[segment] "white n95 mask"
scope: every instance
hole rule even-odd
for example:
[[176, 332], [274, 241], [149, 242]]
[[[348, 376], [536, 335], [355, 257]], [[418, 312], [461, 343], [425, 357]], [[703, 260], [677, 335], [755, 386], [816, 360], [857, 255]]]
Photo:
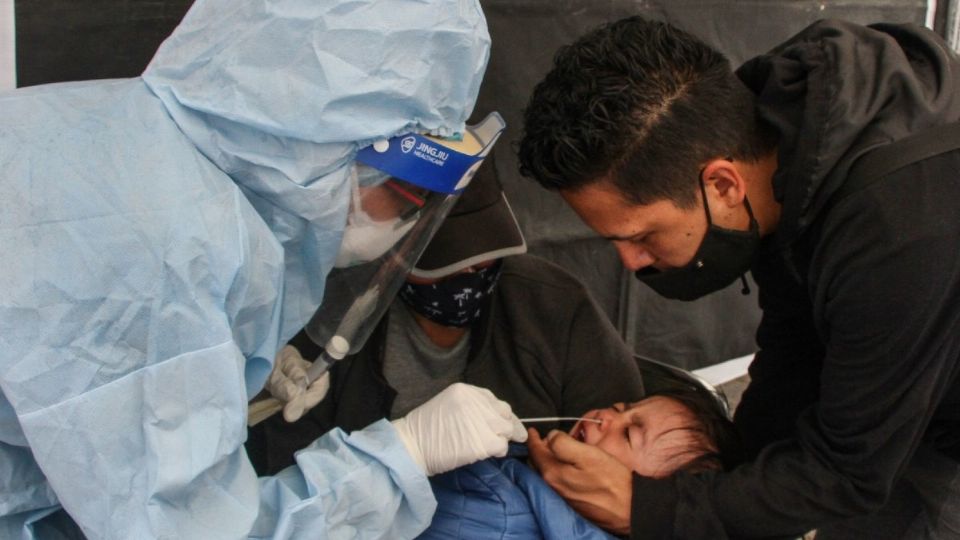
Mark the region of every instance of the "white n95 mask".
[[417, 221], [419, 208], [397, 194], [397, 190], [410, 197], [417, 197], [409, 189], [405, 189], [392, 180], [373, 186], [361, 188], [359, 184], [358, 169], [363, 168], [369, 177], [372, 169], [356, 166], [351, 174], [352, 202], [340, 248], [334, 264], [335, 268], [346, 268], [376, 260], [398, 243]]
[[389, 221], [383, 222], [370, 221], [366, 223], [350, 224], [345, 229], [341, 246], [334, 264], [335, 268], [344, 268], [376, 260], [396, 244], [415, 224], [415, 220], [410, 220], [402, 224], [400, 218], [395, 218]]

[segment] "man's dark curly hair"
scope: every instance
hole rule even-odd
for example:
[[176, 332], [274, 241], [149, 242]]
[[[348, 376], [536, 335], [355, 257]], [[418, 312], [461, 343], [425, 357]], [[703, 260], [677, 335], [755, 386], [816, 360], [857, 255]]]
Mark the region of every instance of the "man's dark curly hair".
[[519, 146], [520, 171], [550, 189], [575, 190], [602, 179], [610, 179], [629, 202], [642, 205], [665, 199], [685, 209], [697, 205], [697, 172], [705, 161], [719, 156], [755, 161], [772, 150], [777, 142], [756, 119], [753, 94], [734, 75], [725, 57], [693, 36], [665, 23], [631, 17], [601, 26], [556, 52], [554, 67], [536, 87], [524, 113], [524, 134]]

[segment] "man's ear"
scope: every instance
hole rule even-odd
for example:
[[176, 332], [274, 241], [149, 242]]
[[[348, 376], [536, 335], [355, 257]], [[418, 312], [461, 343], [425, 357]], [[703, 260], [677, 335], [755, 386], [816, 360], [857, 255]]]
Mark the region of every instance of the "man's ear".
[[718, 201], [729, 209], [741, 204], [746, 195], [746, 182], [732, 160], [726, 158], [710, 160], [703, 168], [702, 181], [711, 201]]

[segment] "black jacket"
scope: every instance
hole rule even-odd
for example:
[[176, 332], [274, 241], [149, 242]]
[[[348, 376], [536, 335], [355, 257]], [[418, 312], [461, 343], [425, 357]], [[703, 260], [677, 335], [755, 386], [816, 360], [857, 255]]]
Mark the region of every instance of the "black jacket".
[[757, 457], [731, 473], [681, 475], [663, 482], [634, 477], [632, 538], [697, 538], [758, 537], [797, 534], [835, 520], [871, 513], [881, 507], [918, 447], [924, 444], [956, 459], [960, 458], [960, 215], [960, 152], [954, 151], [897, 170], [837, 200], [853, 163], [865, 153], [930, 127], [960, 120], [960, 63], [936, 34], [916, 26], [878, 25], [869, 28], [836, 21], [820, 21], [769, 53], [747, 62], [737, 73], [758, 96], [759, 114], [781, 134], [774, 192], [783, 209], [776, 233], [765, 238], [752, 273], [759, 286], [763, 319], [756, 335], [760, 351], [750, 369], [751, 382], [737, 411], [736, 422]]
[[[489, 389], [499, 398], [509, 403], [519, 417], [575, 416], [595, 408], [603, 408], [620, 401], [629, 402], [641, 399], [643, 391], [639, 370], [630, 350], [580, 282], [556, 265], [530, 255], [504, 257], [501, 276], [480, 320], [471, 330], [468, 364], [462, 381]], [[293, 463], [293, 454], [333, 427], [340, 427], [348, 431], [361, 428], [389, 414], [395, 394], [382, 374], [387, 321], [385, 317], [361, 351], [336, 364], [331, 371], [331, 388], [326, 398], [295, 424], [287, 424], [278, 414], [252, 428], [247, 444], [248, 453], [259, 474], [271, 474]], [[538, 424], [541, 431], [562, 426]], [[314, 345], [300, 341], [296, 344], [302, 349]]]

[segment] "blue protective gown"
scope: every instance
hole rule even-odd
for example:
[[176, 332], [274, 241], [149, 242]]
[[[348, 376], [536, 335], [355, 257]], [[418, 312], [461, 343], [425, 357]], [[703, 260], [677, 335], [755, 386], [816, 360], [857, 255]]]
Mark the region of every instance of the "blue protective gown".
[[0, 538], [56, 537], [57, 523], [65, 536], [73, 522], [90, 538], [411, 537], [428, 524], [435, 504], [427, 484], [386, 422], [354, 434], [333, 433], [298, 454], [298, 465], [273, 478], [256, 478], [243, 450], [247, 402], [264, 384], [278, 346], [304, 324], [322, 300], [325, 278], [338, 249], [349, 201], [347, 171], [357, 148], [375, 139], [413, 130], [447, 134], [461, 129], [473, 106], [490, 47], [485, 22], [476, 0], [236, 1], [198, 0], [140, 78], [48, 85], [0, 93], [0, 240], [6, 259], [0, 267]]

